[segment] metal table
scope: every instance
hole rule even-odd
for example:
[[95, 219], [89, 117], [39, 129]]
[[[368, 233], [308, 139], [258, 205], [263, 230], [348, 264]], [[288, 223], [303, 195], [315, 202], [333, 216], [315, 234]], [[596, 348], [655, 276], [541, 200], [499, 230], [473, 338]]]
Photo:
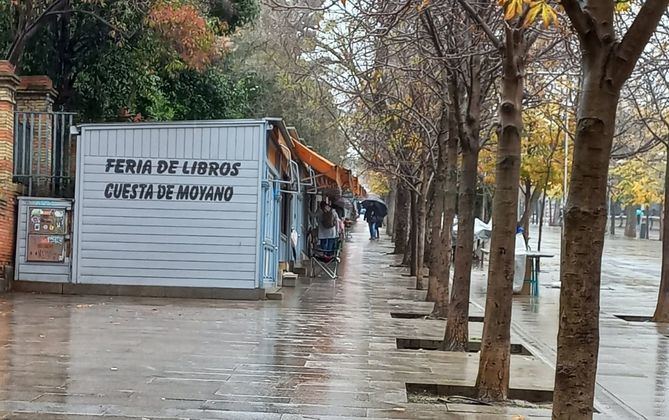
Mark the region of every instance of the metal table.
[[539, 264], [540, 258], [551, 258], [555, 255], [539, 251], [532, 251], [528, 250], [525, 254], [527, 258], [530, 265], [530, 278], [531, 296], [538, 296], [539, 292]]

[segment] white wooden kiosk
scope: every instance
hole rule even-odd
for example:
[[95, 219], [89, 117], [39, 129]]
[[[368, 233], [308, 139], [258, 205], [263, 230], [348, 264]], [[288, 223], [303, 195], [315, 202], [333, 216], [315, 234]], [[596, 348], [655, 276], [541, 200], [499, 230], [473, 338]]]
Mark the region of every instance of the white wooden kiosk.
[[[291, 170], [290, 156], [281, 160], [267, 158], [271, 151], [277, 148], [276, 125], [282, 123], [265, 120], [235, 120], [168, 123], [122, 124], [85, 124], [78, 127], [76, 185], [74, 202], [41, 200], [26, 197], [20, 199], [17, 257], [14, 289], [69, 293], [131, 294], [161, 296], [219, 297], [249, 299], [262, 298], [266, 289], [277, 285], [280, 207], [277, 203], [277, 194], [282, 184], [273, 182], [286, 177], [285, 169]], [[39, 213], [47, 214], [55, 205], [72, 215], [63, 258], [51, 257], [51, 261], [34, 261], [26, 245], [31, 221]], [[51, 227], [36, 219], [41, 233], [50, 233]], [[49, 241], [48, 237], [41, 242], [42, 253], [49, 254]]]

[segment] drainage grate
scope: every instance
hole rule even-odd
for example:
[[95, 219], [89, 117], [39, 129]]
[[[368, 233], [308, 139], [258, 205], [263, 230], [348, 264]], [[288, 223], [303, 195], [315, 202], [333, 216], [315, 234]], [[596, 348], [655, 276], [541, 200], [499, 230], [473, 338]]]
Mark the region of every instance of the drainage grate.
[[[453, 385], [443, 384], [432, 384], [406, 383], [407, 394], [410, 402], [420, 402], [428, 397], [443, 399], [441, 402], [448, 402], [448, 398], [459, 397], [459, 403], [468, 404], [480, 404], [483, 402], [478, 401], [478, 393], [476, 388], [472, 386]], [[508, 399], [516, 403], [516, 405], [523, 405], [522, 402], [533, 404], [551, 404], [553, 397], [553, 391], [549, 390], [510, 388], [508, 394]]]
[[392, 318], [409, 319], [413, 319], [426, 318], [430, 316], [430, 314], [428, 313], [423, 313], [403, 312], [391, 312], [390, 314]]
[[623, 320], [630, 322], [652, 322], [652, 317], [650, 316], [627, 315], [613, 315], [616, 317]]
[[[426, 318], [430, 317], [430, 313], [405, 312], [404, 312], [391, 312], [390, 314], [392, 318], [409, 319], [413, 319]], [[469, 322], [477, 322], [481, 323], [485, 321], [483, 316], [469, 316]], [[446, 319], [444, 318], [440, 318], [441, 320]]]
[[[443, 340], [418, 339], [396, 338], [396, 345], [398, 349], [424, 350], [435, 351], [440, 351]], [[531, 352], [521, 344], [517, 344], [511, 343], [511, 354], [517, 355], [534, 356]], [[479, 352], [481, 347], [481, 341], [469, 341], [467, 351], [473, 353]]]

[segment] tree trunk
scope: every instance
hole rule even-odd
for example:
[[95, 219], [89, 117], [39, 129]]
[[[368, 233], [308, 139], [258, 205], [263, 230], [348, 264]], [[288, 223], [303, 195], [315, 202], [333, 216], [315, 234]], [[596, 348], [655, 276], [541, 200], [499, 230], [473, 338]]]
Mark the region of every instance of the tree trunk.
[[435, 211], [438, 205], [435, 201], [436, 192], [435, 191], [434, 179], [430, 186], [427, 196], [425, 224], [424, 259], [424, 265], [429, 268], [432, 256], [433, 242], [433, 227]]
[[[448, 145], [449, 113], [447, 100], [443, 98], [442, 112], [439, 124], [439, 133], [437, 138], [438, 154], [437, 167], [433, 187], [433, 210], [431, 220], [431, 255], [429, 261], [429, 274], [426, 301], [435, 302], [435, 310], [440, 306], [438, 315], [442, 315], [441, 306], [436, 303], [443, 297], [443, 289], [440, 289], [440, 277], [444, 275], [444, 266], [448, 269], [448, 249], [444, 250], [442, 240], [442, 223], [445, 223], [444, 217], [448, 171]], [[448, 301], [448, 282], [445, 296]], [[446, 271], [445, 277], [448, 278], [448, 271]]]
[[562, 205], [562, 203], [561, 202], [556, 200], [555, 205], [553, 211], [552, 221], [551, 226], [558, 226], [560, 225], [559, 221], [560, 217], [560, 213]]
[[438, 168], [437, 172], [443, 172], [442, 179], [435, 179], [435, 190], [433, 209], [431, 217], [431, 222], [429, 228], [431, 230], [430, 257], [428, 261], [429, 270], [428, 285], [426, 301], [433, 302], [437, 301], [438, 288], [437, 284], [438, 280], [437, 274], [440, 255], [440, 246], [442, 230], [442, 219], [444, 208], [444, 193], [446, 173], [446, 168]]
[[[544, 218], [546, 203], [546, 195], [544, 192], [542, 199], [540, 210], [539, 219], [538, 239], [537, 246], [537, 251], [541, 251], [542, 235], [543, 232]], [[545, 188], [544, 191], [546, 190]]]
[[397, 187], [398, 181], [394, 180], [391, 184], [387, 202], [388, 207], [387, 216], [385, 219], [386, 228], [386, 232], [394, 241], [394, 226], [396, 202], [397, 192]]
[[395, 203], [394, 226], [394, 238], [395, 240], [393, 254], [405, 254], [408, 235], [408, 226], [410, 206], [410, 195], [408, 190], [403, 181], [398, 180], [397, 185], [398, 185]]
[[409, 231], [405, 246], [405, 250], [402, 262], [403, 266], [409, 267], [411, 273], [412, 256], [412, 252], [413, 246], [412, 247], [413, 239], [413, 234], [411, 231], [411, 218], [409, 221]]
[[519, 223], [523, 228], [523, 236], [526, 243], [528, 243], [530, 236], [529, 237], [530, 223], [530, 216], [535, 205], [541, 193], [541, 189], [537, 185], [533, 191], [531, 191], [531, 182], [528, 178], [525, 182], [524, 196], [525, 206]]
[[[612, 142], [619, 91], [613, 91], [609, 85], [601, 82], [604, 75], [586, 65], [584, 69], [583, 95], [580, 100], [573, 156], [573, 162], [568, 199], [565, 211], [561, 266], [560, 317], [558, 339], [558, 348], [553, 406], [553, 418], [592, 418], [599, 340], [599, 328], [601, 260], [606, 226], [608, 166]], [[627, 215], [635, 222], [634, 210], [631, 206], [632, 212]], [[590, 56], [585, 62], [596, 58]]]
[[616, 40], [614, 27], [614, 2], [587, 2], [583, 4], [574, 0], [565, 0], [561, 3], [579, 37], [583, 80], [580, 89], [571, 178], [563, 234], [560, 277], [561, 282], [557, 357], [552, 418], [592, 419], [599, 343], [599, 327], [601, 264], [606, 226], [607, 184], [609, 163], [615, 128], [617, 106], [622, 86], [632, 73], [637, 62], [667, 8], [669, 0], [648, 0], [641, 5], [637, 15], [620, 42]]
[[523, 211], [519, 225], [523, 227], [523, 235], [527, 244], [529, 237], [529, 230], [532, 199], [531, 181], [528, 179], [525, 180], [524, 197], [524, 206]]
[[636, 219], [636, 206], [628, 205], [626, 208], [626, 220], [625, 231], [624, 236], [631, 238], [636, 238], [636, 232], [637, 228]]
[[645, 232], [646, 240], [649, 240], [650, 238], [650, 205], [649, 203], [646, 207], [646, 218], [645, 222], [646, 222]]
[[501, 127], [498, 137], [496, 172], [496, 189], [493, 201], [492, 231], [484, 325], [478, 374], [476, 382], [479, 398], [486, 400], [506, 400], [509, 384], [511, 312], [513, 286], [516, 226], [518, 213], [518, 187], [520, 179], [520, 157], [521, 147], [523, 82], [524, 34], [523, 29], [512, 29], [508, 24], [505, 28], [505, 47], [503, 51], [503, 68], [501, 101], [499, 113]]
[[615, 204], [612, 193], [610, 196], [610, 207], [611, 211], [610, 224], [610, 235], [615, 236], [616, 232], [615, 207], [614, 209]]
[[666, 223], [667, 218], [669, 218], [669, 192], [669, 159], [666, 160], [665, 181], [664, 200], [662, 216], [665, 222], [661, 223], [661, 235], [663, 239], [662, 244], [662, 257], [661, 280], [659, 288], [657, 304], [653, 318], [653, 321], [667, 323], [669, 322], [669, 240], [664, 240], [669, 238], [669, 223]]
[[490, 206], [491, 197], [487, 194], [485, 188], [483, 191], [483, 203], [484, 203], [482, 219], [481, 220], [487, 223], [488, 223], [491, 218], [490, 213], [491, 213]]
[[428, 191], [428, 171], [425, 167], [422, 172], [423, 172], [420, 194], [417, 194], [417, 210], [416, 214], [417, 222], [416, 253], [415, 265], [416, 267], [416, 290], [424, 290], [426, 287], [423, 281], [425, 244], [426, 224], [426, 214], [427, 202], [426, 198]]
[[458, 227], [454, 269], [453, 285], [448, 313], [447, 324], [443, 344], [445, 349], [453, 351], [467, 351], [469, 338], [468, 332], [469, 316], [469, 306], [474, 234], [474, 212], [476, 193], [478, 154], [478, 146], [468, 149], [463, 147], [459, 197], [458, 204]]
[[659, 219], [659, 240], [662, 241], [664, 240], [664, 217], [665, 209], [663, 209], [667, 206], [664, 203], [660, 204]]
[[435, 304], [431, 316], [440, 318], [444, 318], [448, 316], [450, 271], [452, 248], [452, 231], [457, 199], [457, 176], [458, 146], [459, 142], [457, 124], [453, 112], [448, 112], [448, 135], [445, 140], [444, 164], [446, 168], [446, 177], [444, 189], [444, 203], [443, 222], [439, 244], [435, 258], [435, 264], [433, 265], [437, 288]]
[[480, 146], [481, 84], [481, 62], [480, 57], [476, 56], [469, 61], [471, 74], [468, 89], [467, 107], [464, 120], [458, 124], [462, 129], [460, 136], [462, 157], [458, 206], [458, 227], [456, 248], [455, 252], [453, 285], [448, 313], [447, 324], [442, 347], [449, 350], [460, 351], [466, 351], [468, 347], [469, 305], [474, 238], [474, 229], [478, 167], [478, 157]]
[[411, 216], [409, 250], [409, 258], [410, 276], [416, 276], [417, 250], [417, 243], [419, 234], [418, 229], [418, 213], [417, 209], [418, 203], [418, 195], [414, 189], [411, 189]]

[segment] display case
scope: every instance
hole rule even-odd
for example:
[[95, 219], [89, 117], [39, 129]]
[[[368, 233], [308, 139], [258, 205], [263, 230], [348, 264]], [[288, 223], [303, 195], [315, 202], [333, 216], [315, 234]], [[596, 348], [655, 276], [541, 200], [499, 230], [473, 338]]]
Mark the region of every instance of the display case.
[[29, 262], [41, 262], [64, 263], [67, 253], [66, 243], [68, 238], [68, 213], [65, 208], [59, 207], [36, 207], [30, 206], [28, 209], [28, 232], [27, 251], [26, 260]]

